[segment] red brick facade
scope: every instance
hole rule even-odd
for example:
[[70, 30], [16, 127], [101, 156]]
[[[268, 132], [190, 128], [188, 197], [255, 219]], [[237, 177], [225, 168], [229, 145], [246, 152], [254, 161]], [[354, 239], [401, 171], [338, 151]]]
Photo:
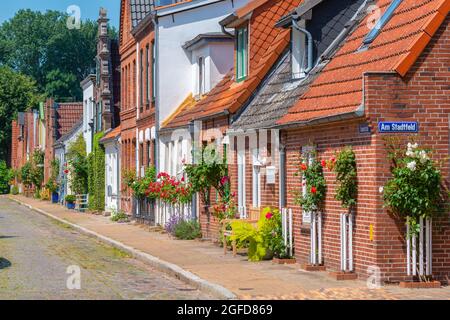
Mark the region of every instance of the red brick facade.
[[[447, 18], [432, 40], [408, 73], [403, 78], [396, 73], [368, 73], [364, 76], [365, 102], [367, 122], [371, 128], [372, 134], [359, 134], [359, 125], [366, 123], [366, 119], [337, 122], [301, 129], [292, 129], [282, 132], [282, 143], [286, 146], [287, 169], [287, 206], [294, 209], [295, 254], [300, 262], [308, 262], [310, 249], [310, 240], [309, 227], [302, 228], [301, 209], [294, 204], [293, 197], [288, 191], [301, 188], [299, 178], [294, 176], [297, 160], [302, 146], [312, 144], [317, 147], [319, 159], [329, 159], [334, 152], [345, 146], [352, 146], [357, 158], [358, 172], [358, 204], [356, 210], [354, 234], [354, 254], [355, 272], [362, 278], [366, 278], [368, 266], [377, 266], [381, 268], [382, 280], [393, 282], [406, 279], [406, 248], [405, 237], [406, 227], [400, 222], [391, 217], [383, 205], [379, 187], [384, 185], [390, 174], [386, 151], [382, 134], [377, 133], [377, 121], [403, 120], [418, 121], [420, 127], [419, 142], [434, 149], [436, 160], [445, 160], [442, 172], [448, 188], [449, 174], [448, 164], [449, 144], [449, 120], [450, 104], [448, 99], [450, 75], [447, 68], [450, 58], [447, 45], [450, 35]], [[325, 267], [330, 270], [340, 270], [339, 214], [345, 211], [335, 199], [335, 174], [325, 171], [328, 188], [323, 217], [323, 254]], [[450, 234], [449, 213], [445, 212], [443, 218], [434, 220], [433, 231], [433, 275], [443, 281], [447, 281], [450, 271]], [[273, 194], [264, 192], [262, 196], [264, 205], [274, 205], [272, 199]], [[370, 240], [370, 228], [371, 224], [373, 228], [373, 241]]]

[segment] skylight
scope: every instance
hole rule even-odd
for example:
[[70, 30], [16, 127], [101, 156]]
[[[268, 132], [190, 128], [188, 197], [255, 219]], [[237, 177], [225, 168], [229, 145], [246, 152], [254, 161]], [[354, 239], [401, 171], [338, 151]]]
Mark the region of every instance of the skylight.
[[398, 7], [401, 4], [402, 0], [393, 0], [385, 12], [377, 22], [373, 29], [369, 32], [363, 41], [364, 45], [368, 45], [374, 41], [375, 39], [380, 33], [383, 28], [389, 21], [392, 17], [394, 12]]

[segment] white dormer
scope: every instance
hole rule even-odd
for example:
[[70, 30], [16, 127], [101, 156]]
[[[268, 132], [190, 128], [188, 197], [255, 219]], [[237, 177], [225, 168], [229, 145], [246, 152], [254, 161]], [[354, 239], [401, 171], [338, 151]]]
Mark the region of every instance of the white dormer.
[[200, 34], [193, 39], [185, 43], [182, 47], [191, 55], [192, 77], [192, 91], [194, 96], [198, 99], [209, 92], [226, 74], [233, 66], [234, 60], [234, 42], [232, 37], [219, 32], [212, 32], [210, 33]]

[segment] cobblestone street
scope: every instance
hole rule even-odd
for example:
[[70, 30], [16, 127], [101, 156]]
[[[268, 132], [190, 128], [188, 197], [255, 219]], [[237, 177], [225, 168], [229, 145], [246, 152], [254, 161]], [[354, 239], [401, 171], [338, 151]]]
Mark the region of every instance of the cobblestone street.
[[[206, 299], [210, 297], [190, 287], [178, 280], [170, 278], [166, 275], [134, 259], [129, 258], [126, 253], [104, 245], [93, 239], [79, 233], [67, 226], [55, 222], [26, 208], [4, 198], [0, 198], [0, 299]], [[69, 290], [66, 285], [67, 279], [71, 275], [66, 273], [68, 267], [73, 265], [79, 266], [81, 270], [81, 290]]]

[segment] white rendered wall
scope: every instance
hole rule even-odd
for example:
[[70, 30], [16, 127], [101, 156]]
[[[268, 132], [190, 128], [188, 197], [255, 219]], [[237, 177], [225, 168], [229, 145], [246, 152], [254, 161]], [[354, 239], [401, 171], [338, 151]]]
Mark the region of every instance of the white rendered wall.
[[159, 124], [170, 115], [184, 100], [193, 90], [195, 84], [193, 83], [191, 54], [182, 48], [183, 44], [190, 40], [194, 39], [198, 34], [213, 32], [221, 32], [221, 27], [218, 22], [248, 2], [248, 0], [234, 0], [234, 8], [231, 0], [212, 3], [210, 1], [204, 0], [203, 2], [212, 4], [190, 10], [176, 13], [173, 15], [159, 17], [158, 32], [158, 79], [159, 117]]

